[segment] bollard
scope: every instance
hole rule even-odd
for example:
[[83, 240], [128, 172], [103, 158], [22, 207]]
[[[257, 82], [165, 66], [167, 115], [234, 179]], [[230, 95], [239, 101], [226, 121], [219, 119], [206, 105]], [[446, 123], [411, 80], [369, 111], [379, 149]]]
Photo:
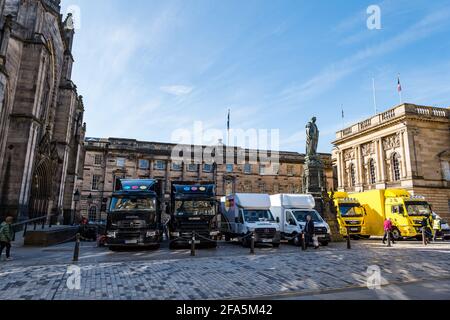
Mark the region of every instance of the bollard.
[[76, 240], [74, 252], [73, 258], [73, 262], [78, 262], [79, 258], [80, 245], [80, 241], [81, 235], [78, 233], [76, 236]]
[[251, 254], [255, 254], [255, 235], [253, 231], [251, 237], [250, 253]]
[[351, 239], [349, 229], [347, 226], [347, 249], [350, 250], [351, 248]]
[[422, 235], [423, 245], [426, 246], [427, 244], [427, 240], [426, 236], [425, 227], [423, 227], [422, 230]]
[[388, 240], [387, 238], [388, 243], [387, 247], [392, 247], [391, 234], [390, 230], [389, 232], [388, 230], [387, 236]]
[[305, 235], [306, 234], [302, 233], [302, 237], [301, 239], [302, 245], [302, 249], [303, 251], [307, 250], [307, 247]]
[[192, 234], [191, 245], [191, 256], [196, 256], [195, 247], [195, 233], [193, 230]]

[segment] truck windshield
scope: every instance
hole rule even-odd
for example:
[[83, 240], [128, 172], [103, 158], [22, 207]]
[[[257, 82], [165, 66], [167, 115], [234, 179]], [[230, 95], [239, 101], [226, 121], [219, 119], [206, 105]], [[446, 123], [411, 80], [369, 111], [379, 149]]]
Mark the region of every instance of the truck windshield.
[[339, 211], [342, 217], [362, 217], [364, 214], [364, 208], [358, 204], [340, 204], [339, 207]]
[[323, 220], [320, 216], [317, 211], [310, 211], [296, 210], [292, 212], [298, 222], [303, 223], [305, 223], [308, 215], [310, 215], [315, 223], [321, 223], [324, 221]]
[[200, 201], [187, 200], [183, 201], [175, 201], [175, 214], [179, 216], [186, 215], [200, 216], [203, 215], [215, 215], [215, 201]]
[[405, 202], [406, 209], [409, 216], [430, 216], [432, 213], [430, 205], [426, 202]]
[[244, 210], [244, 218], [246, 222], [251, 222], [270, 221], [275, 221], [275, 220], [272, 214], [269, 210]]
[[156, 211], [156, 201], [154, 198], [138, 197], [113, 197], [111, 201], [110, 212], [117, 212], [140, 211]]

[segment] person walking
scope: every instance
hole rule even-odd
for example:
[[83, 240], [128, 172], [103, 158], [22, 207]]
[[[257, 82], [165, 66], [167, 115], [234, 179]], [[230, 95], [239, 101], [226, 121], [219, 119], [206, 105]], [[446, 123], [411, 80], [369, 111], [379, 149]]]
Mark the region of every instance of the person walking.
[[436, 216], [436, 217], [433, 222], [433, 228], [434, 234], [433, 241], [436, 242], [438, 237], [440, 234], [442, 230], [442, 222], [440, 218]]
[[422, 220], [422, 229], [424, 230], [425, 240], [426, 243], [431, 243], [432, 238], [433, 240], [432, 230], [431, 232], [430, 222], [428, 218], [424, 217]]
[[[315, 227], [314, 222], [312, 218], [312, 216], [308, 215], [306, 219], [306, 223], [303, 231], [305, 235], [306, 249], [313, 241], [313, 240], [315, 233]], [[315, 245], [315, 249], [318, 249], [317, 245], [316, 247]]]
[[6, 261], [8, 261], [12, 260], [12, 259], [10, 255], [11, 247], [11, 243], [13, 239], [14, 234], [12, 226], [13, 221], [13, 217], [7, 217], [5, 221], [1, 224], [0, 229], [0, 259], [1, 259], [3, 251], [6, 247]]
[[389, 236], [391, 241], [394, 245], [395, 243], [392, 234], [393, 227], [391, 219], [386, 219], [384, 223], [384, 231], [383, 244], [385, 244]]

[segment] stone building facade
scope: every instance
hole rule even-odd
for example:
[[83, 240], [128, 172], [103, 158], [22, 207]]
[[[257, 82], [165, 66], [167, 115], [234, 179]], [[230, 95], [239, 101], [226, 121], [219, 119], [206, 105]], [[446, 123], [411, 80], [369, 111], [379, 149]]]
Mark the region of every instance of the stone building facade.
[[[157, 143], [123, 139], [106, 139], [88, 138], [85, 143], [86, 153], [83, 182], [81, 189], [81, 202], [79, 206], [82, 215], [87, 216], [91, 220], [104, 219], [109, 200], [117, 178], [131, 178], [135, 179], [152, 178], [158, 179], [163, 182], [166, 200], [170, 199], [171, 183], [177, 181], [200, 182], [211, 182], [216, 184], [218, 197], [224, 196], [233, 192], [265, 193], [273, 194], [280, 193], [301, 193], [303, 168], [305, 156], [294, 152], [279, 152], [279, 166], [266, 167], [257, 156], [255, 162], [241, 164], [222, 162], [225, 164], [205, 164], [181, 163], [172, 161], [172, 151], [175, 145], [166, 143]], [[320, 156], [325, 165], [328, 188], [333, 190], [334, 184], [333, 173], [330, 154], [321, 154]], [[246, 150], [235, 147], [234, 153], [245, 152], [247, 161], [251, 153], [255, 154], [257, 150]]]
[[357, 192], [374, 189], [403, 188], [408, 190], [417, 195], [424, 195], [431, 203], [434, 210], [442, 216], [450, 217], [450, 110], [445, 108], [428, 107], [410, 104], [403, 104], [354, 125], [344, 130], [337, 132], [337, 138], [334, 142], [333, 159], [334, 165], [337, 169], [338, 181], [338, 189], [342, 191]]
[[20, 220], [45, 216], [57, 218], [62, 221], [63, 214], [69, 216], [74, 208], [73, 196], [75, 183], [81, 175], [83, 167], [83, 145], [85, 129], [83, 122], [84, 107], [82, 97], [78, 95], [76, 86], [71, 80], [72, 67], [74, 60], [71, 52], [74, 35], [72, 20], [70, 14], [64, 21], [61, 14], [60, 0], [0, 0], [0, 167], [0, 218], [10, 214]]

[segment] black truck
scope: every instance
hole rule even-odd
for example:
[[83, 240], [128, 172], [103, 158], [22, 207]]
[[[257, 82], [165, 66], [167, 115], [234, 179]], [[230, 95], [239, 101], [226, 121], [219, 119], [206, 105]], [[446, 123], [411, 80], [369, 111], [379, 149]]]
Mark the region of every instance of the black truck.
[[119, 247], [154, 247], [159, 248], [162, 239], [163, 231], [161, 220], [162, 204], [161, 206], [162, 192], [161, 184], [156, 180], [129, 180], [124, 179], [116, 181], [116, 187], [111, 199], [108, 214], [106, 233], [106, 244], [112, 251]]
[[179, 247], [188, 245], [192, 238], [193, 232], [195, 234], [196, 243], [202, 246], [217, 248], [217, 239], [219, 235], [218, 220], [218, 202], [216, 198], [215, 184], [201, 184], [185, 182], [172, 183], [171, 199], [171, 203], [169, 207], [170, 220], [168, 224], [168, 230], [170, 242], [170, 248], [174, 249]]

